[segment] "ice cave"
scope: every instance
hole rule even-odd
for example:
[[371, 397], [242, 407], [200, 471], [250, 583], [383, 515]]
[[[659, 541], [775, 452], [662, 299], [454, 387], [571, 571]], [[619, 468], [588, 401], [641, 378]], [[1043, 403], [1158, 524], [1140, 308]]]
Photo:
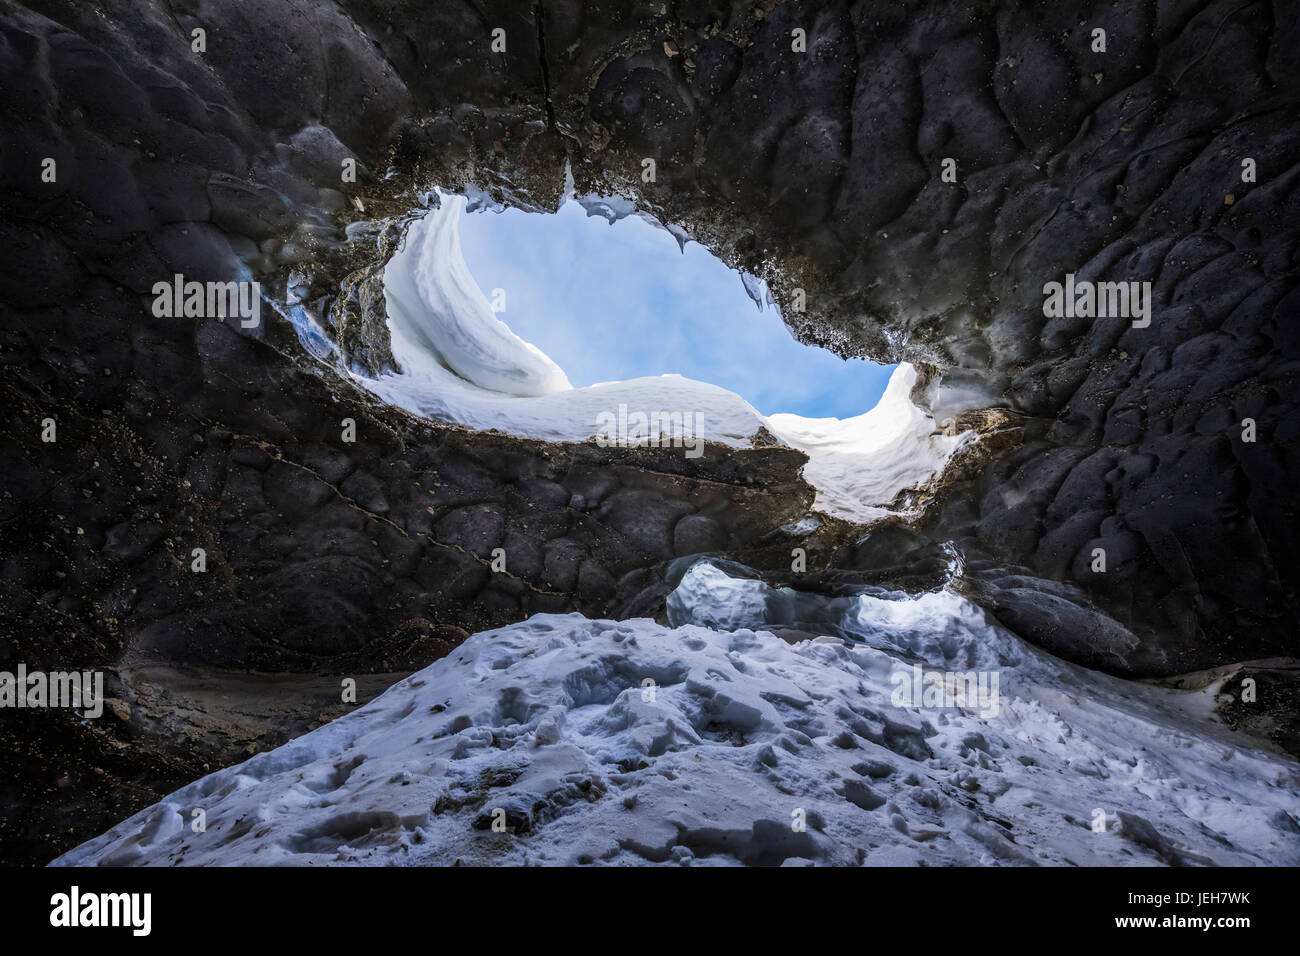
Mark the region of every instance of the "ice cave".
[[[1021, 867], [1293, 867], [1300, 862], [1300, 524], [1297, 19], [1275, 3], [810, 3], [799, 0], [696, 4], [501, 3], [51, 0], [0, 8], [0, 228], [7, 264], [0, 329], [0, 862], [91, 889], [65, 866], [231, 866], [254, 886], [256, 865]], [[1117, 915], [1039, 880], [1057, 931]], [[971, 913], [1001, 915], [1010, 876], [965, 879]], [[302, 915], [326, 905], [291, 902], [308, 882], [276, 877], [275, 905]], [[930, 884], [898, 906], [955, 898]]]

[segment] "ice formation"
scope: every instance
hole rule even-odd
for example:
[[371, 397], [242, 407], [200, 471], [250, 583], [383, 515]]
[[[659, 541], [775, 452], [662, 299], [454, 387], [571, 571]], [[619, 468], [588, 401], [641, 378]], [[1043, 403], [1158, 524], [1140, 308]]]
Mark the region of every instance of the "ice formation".
[[[677, 560], [663, 620], [592, 621], [578, 614], [545, 615], [479, 634], [363, 707], [290, 743], [198, 780], [55, 861], [67, 864], [822, 864], [1255, 865], [1300, 863], [1300, 767], [1223, 725], [1214, 712], [1222, 679], [1196, 691], [1125, 681], [1068, 664], [1022, 642], [962, 596], [959, 564], [945, 588], [914, 595], [868, 588], [834, 597], [769, 586], [745, 569], [717, 559]], [[805, 470], [824, 512], [863, 522], [886, 513], [902, 492], [930, 483], [967, 436], [943, 432], [911, 399], [917, 372], [902, 364], [875, 409], [846, 420], [763, 415], [725, 389], [671, 375], [572, 389], [559, 366], [496, 319], [460, 255], [456, 229], [462, 200], [444, 195], [386, 267], [392, 349], [404, 372], [361, 381], [383, 399], [434, 419], [555, 441], [585, 441], [596, 435], [600, 416], [624, 405], [646, 412], [704, 413], [705, 437], [743, 448], [762, 426], [810, 456]]]
[[[952, 590], [909, 595], [879, 591], [833, 600], [765, 586], [703, 562], [690, 567], [669, 600], [673, 628], [649, 620], [597, 621], [576, 614], [543, 616], [479, 635], [355, 712], [276, 749], [197, 781], [60, 858], [55, 864], [704, 864], [1039, 864], [1043, 865], [1294, 864], [1300, 861], [1298, 766], [1225, 729], [1212, 715], [1215, 686], [1192, 692], [1123, 681], [1066, 664], [1021, 642]], [[908, 698], [919, 673], [996, 675], [997, 701]], [[191, 826], [198, 808], [207, 816], [203, 833]]]

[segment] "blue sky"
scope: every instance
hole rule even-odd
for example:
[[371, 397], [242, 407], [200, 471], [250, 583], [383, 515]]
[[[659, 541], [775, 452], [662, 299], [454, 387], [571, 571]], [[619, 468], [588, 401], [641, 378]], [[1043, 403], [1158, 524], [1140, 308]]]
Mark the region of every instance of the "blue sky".
[[575, 387], [672, 372], [717, 385], [739, 394], [763, 414], [791, 412], [810, 417], [849, 417], [870, 410], [883, 392], [893, 367], [842, 359], [825, 350], [806, 346], [794, 340], [772, 305], [760, 312], [744, 290], [740, 277], [696, 243], [687, 243], [683, 253], [670, 233], [633, 216], [614, 223], [588, 215], [576, 202], [567, 202], [553, 215], [518, 211], [466, 213], [461, 220], [461, 242], [467, 264], [489, 301], [495, 287], [506, 291], [506, 309], [497, 316], [561, 365]]

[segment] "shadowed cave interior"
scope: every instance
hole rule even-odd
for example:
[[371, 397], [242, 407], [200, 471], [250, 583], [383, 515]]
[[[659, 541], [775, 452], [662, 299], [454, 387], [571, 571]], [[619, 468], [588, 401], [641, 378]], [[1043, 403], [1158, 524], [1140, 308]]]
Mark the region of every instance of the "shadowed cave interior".
[[[1297, 91], [1296, 22], [1276, 4], [1015, 5], [722, 3], [671, 11], [580, 5], [340, 3], [305, 13], [283, 3], [112, 3], [97, 12], [71, 2], [13, 6], [0, 16], [6, 84], [0, 227], [11, 263], [0, 342], [5, 490], [0, 506], [0, 670], [101, 670], [108, 700], [95, 720], [64, 710], [0, 710], [0, 861], [182, 863], [542, 862], [1294, 864], [1300, 856], [1296, 656]], [[470, 217], [572, 215], [612, 232], [657, 224], [715, 260], [797, 340], [881, 375], [874, 398], [831, 407], [826, 392], [775, 397], [779, 360], [714, 380], [579, 374], [533, 349], [513, 284], [498, 318], [481, 240], [466, 243], [459, 196], [490, 209]], [[154, 287], [172, 280], [259, 283], [259, 321], [156, 312]], [[1148, 283], [1151, 319], [1044, 311], [1045, 283]], [[699, 443], [594, 442], [597, 416], [620, 408], [700, 414]], [[981, 707], [926, 700], [926, 675], [977, 674]], [[789, 836], [789, 790], [810, 809], [808, 830]], [[200, 803], [213, 824], [205, 841], [179, 822]], [[512, 842], [492, 844], [492, 810], [503, 808]], [[587, 304], [618, 329], [618, 296]], [[501, 25], [509, 43], [494, 55], [482, 25]], [[1100, 805], [1110, 827], [1092, 841], [1088, 816]], [[238, 823], [253, 811], [266, 813], [265, 833]]]

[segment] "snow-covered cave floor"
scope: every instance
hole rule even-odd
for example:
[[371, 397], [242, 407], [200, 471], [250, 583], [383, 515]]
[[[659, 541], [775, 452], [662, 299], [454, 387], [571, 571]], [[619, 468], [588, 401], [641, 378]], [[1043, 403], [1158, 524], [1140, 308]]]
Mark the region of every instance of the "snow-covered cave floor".
[[[705, 562], [691, 568], [669, 601], [673, 629], [648, 620], [592, 621], [577, 614], [541, 616], [481, 634], [356, 711], [277, 749], [197, 781], [57, 860], [55, 864], [115, 864], [738, 864], [1288, 864], [1300, 863], [1300, 766], [1213, 721], [1214, 689], [1183, 691], [1123, 681], [1063, 663], [1024, 644], [955, 593], [869, 594], [833, 602], [734, 578]], [[896, 688], [910, 684], [915, 662], [930, 670], [998, 674], [996, 707], [910, 706], [895, 703]], [[194, 809], [206, 812], [206, 831], [193, 832]], [[1092, 828], [1098, 809], [1106, 815], [1104, 831]]]

